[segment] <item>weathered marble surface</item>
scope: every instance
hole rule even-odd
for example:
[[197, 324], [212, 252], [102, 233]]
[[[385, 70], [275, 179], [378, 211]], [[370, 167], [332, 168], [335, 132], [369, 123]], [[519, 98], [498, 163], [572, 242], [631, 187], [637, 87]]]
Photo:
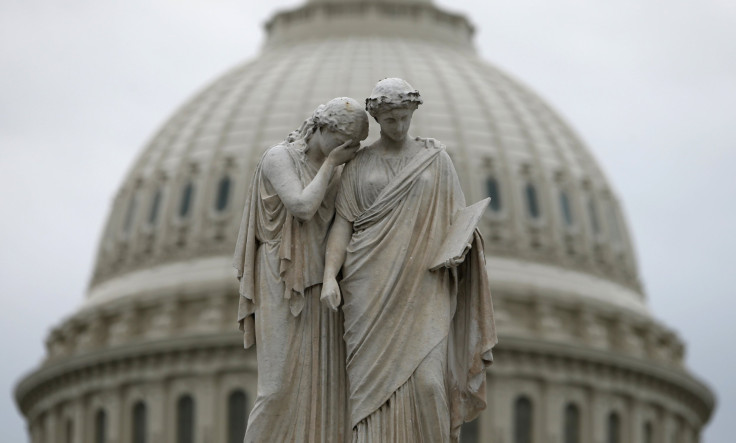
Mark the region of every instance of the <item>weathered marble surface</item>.
[[322, 106], [282, 143], [267, 150], [256, 169], [243, 215], [235, 256], [235, 264], [240, 282], [240, 301], [238, 317], [246, 348], [258, 344], [258, 380], [257, 397], [248, 421], [245, 442], [289, 441], [298, 442], [344, 442], [348, 433], [345, 361], [342, 314], [328, 309], [319, 302], [323, 272], [325, 240], [334, 215], [334, 203], [342, 164], [354, 157], [361, 140], [368, 136], [368, 119], [360, 104], [350, 98], [337, 98]]
[[[381, 138], [361, 151], [344, 169], [336, 203], [336, 218], [329, 235], [322, 292], [323, 301], [334, 309], [341, 308], [345, 318], [345, 336], [350, 395], [350, 415], [353, 442], [438, 442], [457, 441], [462, 423], [473, 419], [485, 406], [485, 369], [492, 361], [491, 351], [496, 339], [482, 240], [476, 231], [471, 250], [461, 264], [430, 272], [429, 267], [449, 228], [454, 214], [466, 205], [455, 169], [443, 145], [434, 140], [411, 137], [408, 133], [413, 113], [422, 102], [419, 93], [402, 79], [385, 79], [378, 83], [367, 102], [367, 109], [381, 126]], [[342, 280], [336, 280], [342, 267]]]
[[380, 139], [358, 152], [358, 141], [366, 138], [368, 122], [363, 108], [351, 99], [336, 99], [321, 108], [283, 143], [269, 149], [257, 166], [244, 212], [235, 257], [241, 296], [238, 316], [246, 348], [258, 344], [258, 395], [249, 419], [245, 442], [270, 441], [439, 442], [458, 441], [461, 424], [474, 419], [485, 406], [485, 370], [491, 363], [496, 337], [482, 238], [477, 230], [457, 247], [465, 254], [430, 271], [454, 218], [467, 205], [454, 167], [445, 147], [437, 141], [408, 135], [413, 114], [422, 102], [420, 94], [404, 80], [393, 78], [379, 81], [365, 106], [381, 127]]

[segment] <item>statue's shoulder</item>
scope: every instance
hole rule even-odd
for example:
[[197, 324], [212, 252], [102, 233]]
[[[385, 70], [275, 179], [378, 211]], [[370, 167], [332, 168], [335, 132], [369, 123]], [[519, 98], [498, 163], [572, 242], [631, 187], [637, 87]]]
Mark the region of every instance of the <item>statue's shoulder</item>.
[[298, 140], [293, 142], [284, 141], [268, 148], [264, 155], [264, 158], [279, 159], [300, 159], [306, 154], [306, 143], [302, 140]]
[[298, 152], [298, 147], [294, 143], [282, 142], [269, 148], [265, 151], [261, 159], [261, 167], [267, 175], [271, 172], [280, 170], [293, 163], [293, 158]]
[[435, 157], [437, 162], [441, 163], [443, 168], [454, 168], [454, 164], [451, 157], [448, 153], [446, 145], [440, 141], [436, 139], [432, 138], [423, 138], [417, 137], [417, 141], [423, 143], [425, 148], [429, 151], [437, 154]]
[[380, 140], [375, 140], [375, 141], [359, 150], [358, 153], [363, 155], [375, 153], [380, 144]]
[[416, 137], [415, 139], [418, 143], [422, 144], [425, 149], [435, 150], [446, 151], [446, 147], [443, 143], [436, 139], [432, 138]]
[[281, 142], [277, 144], [270, 147], [265, 150], [262, 159], [270, 159], [281, 156], [286, 154], [289, 143], [285, 142]]
[[355, 162], [355, 160], [361, 159], [361, 160], [369, 156], [374, 155], [377, 151], [378, 141], [371, 144], [360, 149], [356, 154], [355, 158], [348, 163], [349, 164]]

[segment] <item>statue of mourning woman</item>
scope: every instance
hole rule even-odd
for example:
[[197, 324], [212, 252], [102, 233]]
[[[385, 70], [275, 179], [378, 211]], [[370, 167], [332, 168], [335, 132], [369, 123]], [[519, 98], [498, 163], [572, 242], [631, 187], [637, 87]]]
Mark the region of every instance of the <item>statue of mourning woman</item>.
[[246, 348], [256, 344], [258, 373], [257, 396], [248, 420], [244, 442], [321, 442], [342, 443], [351, 437], [348, 410], [342, 313], [320, 303], [327, 233], [335, 214], [334, 204], [343, 164], [354, 157], [361, 141], [368, 136], [368, 117], [361, 104], [350, 98], [336, 98], [317, 108], [309, 119], [283, 142], [267, 150], [257, 166], [246, 202], [235, 252], [235, 264], [240, 282], [238, 319]]
[[492, 351], [496, 338], [482, 239], [478, 231], [470, 229], [467, 246], [459, 245], [464, 254], [457, 259], [440, 260], [441, 266], [433, 266], [448, 234], [455, 216], [466, 207], [457, 174], [444, 146], [435, 140], [412, 137], [408, 133], [413, 114], [423, 102], [419, 92], [402, 79], [390, 78], [379, 82], [366, 102], [366, 109], [381, 127], [380, 139], [360, 151], [344, 168], [335, 205], [336, 215], [328, 237], [321, 297], [324, 303], [344, 315], [345, 362], [348, 378], [351, 438], [354, 443], [457, 442], [462, 423], [473, 420], [485, 406], [486, 368], [492, 363]]

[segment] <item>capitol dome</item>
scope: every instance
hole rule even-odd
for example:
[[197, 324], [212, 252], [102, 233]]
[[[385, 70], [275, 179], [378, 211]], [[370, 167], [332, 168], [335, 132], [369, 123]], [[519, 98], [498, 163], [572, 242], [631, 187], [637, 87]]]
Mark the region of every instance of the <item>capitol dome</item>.
[[[439, 139], [448, 147], [469, 204], [491, 195], [493, 201], [482, 223], [499, 336], [494, 365], [488, 375], [489, 408], [465, 430], [464, 441], [531, 442], [653, 442], [676, 434], [682, 443], [696, 442], [715, 405], [711, 391], [683, 367], [684, 346], [675, 333], [650, 315], [639, 277], [633, 248], [619, 200], [588, 148], [553, 109], [524, 85], [478, 57], [472, 43], [474, 28], [464, 16], [445, 12], [429, 1], [313, 0], [293, 10], [277, 13], [266, 25], [268, 36], [260, 56], [224, 74], [178, 110], [140, 153], [115, 196], [103, 233], [87, 296], [81, 309], [49, 333], [46, 361], [17, 386], [17, 400], [28, 421], [33, 442], [46, 442], [50, 435], [80, 434], [75, 442], [241, 441], [245, 415], [255, 396], [255, 352], [243, 351], [236, 323], [237, 282], [230, 264], [247, 190], [254, 167], [265, 149], [284, 139], [319, 104], [339, 95], [363, 100], [378, 80], [392, 76], [406, 79], [421, 92], [424, 102], [414, 116], [411, 134]], [[370, 140], [377, 138], [377, 125], [372, 121]], [[194, 440], [177, 440], [182, 433], [191, 433]]]

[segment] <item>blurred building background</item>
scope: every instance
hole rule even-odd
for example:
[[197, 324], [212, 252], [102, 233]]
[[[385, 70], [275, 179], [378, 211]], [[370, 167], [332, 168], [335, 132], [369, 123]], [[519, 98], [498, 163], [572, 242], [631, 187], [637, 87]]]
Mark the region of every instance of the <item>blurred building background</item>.
[[[230, 264], [244, 199], [253, 169], [265, 149], [281, 140], [319, 104], [337, 96], [366, 97], [378, 79], [403, 77], [420, 90], [425, 102], [414, 116], [412, 134], [437, 138], [448, 146], [469, 203], [491, 195], [492, 204], [482, 226], [500, 339], [488, 380], [489, 407], [478, 420], [464, 426], [463, 442], [536, 443], [695, 443], [714, 408], [712, 392], [683, 366], [683, 341], [648, 310], [625, 217], [616, 196], [595, 159], [564, 120], [531, 90], [478, 57], [473, 46], [474, 25], [464, 16], [443, 11], [429, 1], [312, 0], [296, 8], [275, 14], [265, 26], [268, 36], [260, 56], [229, 71], [190, 100], [169, 119], [135, 161], [114, 199], [101, 241], [85, 304], [48, 334], [46, 361], [17, 385], [16, 399], [26, 418], [32, 442], [76, 443], [241, 442], [247, 413], [255, 396], [256, 376], [255, 351], [243, 351], [235, 320], [238, 287]], [[379, 135], [373, 124], [369, 140]]]

